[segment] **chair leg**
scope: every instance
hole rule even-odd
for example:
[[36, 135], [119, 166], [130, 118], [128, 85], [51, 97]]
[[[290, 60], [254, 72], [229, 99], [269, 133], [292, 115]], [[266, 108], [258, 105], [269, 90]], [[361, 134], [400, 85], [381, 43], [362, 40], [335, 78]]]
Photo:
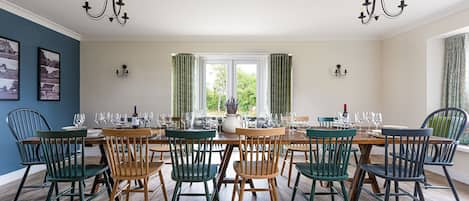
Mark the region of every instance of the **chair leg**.
[[268, 179], [268, 184], [269, 192], [270, 200], [273, 201], [274, 201], [275, 198], [273, 194], [273, 190], [271, 190], [272, 188], [272, 184], [270, 179]]
[[344, 181], [340, 181], [341, 188], [343, 195], [343, 200], [345, 201], [349, 201], [348, 193], [346, 189]]
[[415, 186], [417, 193], [418, 191], [419, 199], [421, 201], [425, 201], [424, 195], [423, 194], [422, 189], [419, 182], [417, 182], [415, 183], [416, 187]]
[[399, 189], [399, 183], [396, 181], [394, 181], [394, 186], [395, 190], [394, 188], [396, 195], [395, 196], [395, 200], [398, 201], [399, 201], [399, 195], [398, 197]]
[[232, 197], [231, 201], [234, 201], [235, 199], [236, 194], [238, 190], [237, 187], [238, 189], [238, 180], [239, 182], [238, 177], [240, 177], [236, 174], [234, 179]]
[[359, 159], [357, 155], [357, 153], [355, 150], [353, 153], [355, 162], [355, 166], [356, 164], [358, 167], [359, 163]]
[[316, 180], [313, 180], [311, 188], [310, 199], [308, 200], [313, 201], [314, 201], [315, 195]]
[[144, 178], [144, 201], [148, 201], [148, 189], [149, 191], [148, 186], [148, 177], [146, 178]]
[[151, 156], [150, 160], [151, 164], [153, 162], [155, 153], [153, 150]]
[[213, 182], [212, 180], [213, 186], [214, 200], [219, 201], [219, 195], [218, 193], [219, 189], [217, 187], [217, 183], [216, 178], [213, 178]]
[[245, 188], [246, 180], [247, 179], [242, 178], [241, 184], [240, 186], [239, 199], [237, 200], [242, 201], [243, 201], [243, 196]]
[[59, 193], [58, 182], [56, 182], [55, 185], [55, 191], [56, 197], [56, 201], [60, 201], [59, 196], [58, 198]]
[[71, 182], [71, 189], [70, 193], [71, 191], [70, 201], [73, 201], [74, 200], [75, 188], [75, 182]]
[[294, 153], [293, 150], [290, 156], [289, 171], [288, 177], [288, 181], [287, 186], [290, 187], [291, 187], [290, 184], [292, 171], [293, 169], [293, 161]]
[[160, 159], [162, 162], [164, 154], [163, 152], [160, 152]]
[[167, 201], [168, 201], [168, 198], [165, 184], [162, 171], [160, 170], [158, 174], [159, 174], [160, 183], [161, 185], [161, 189], [163, 193], [164, 200]]
[[286, 162], [288, 157], [289, 151], [290, 150], [286, 150], [282, 165], [281, 173], [282, 177], [284, 172]]
[[25, 182], [29, 173], [31, 166], [32, 165], [27, 165], [25, 172], [22, 179], [20, 183], [20, 185], [15, 196], [14, 201], [17, 201], [18, 199]]
[[333, 182], [329, 182], [330, 191], [331, 195], [331, 200], [334, 201], [335, 201], [334, 188], [333, 190], [334, 185], [333, 187]]
[[205, 193], [206, 201], [210, 201], [211, 199], [210, 198], [210, 194], [207, 181], [204, 181], [204, 189]]
[[390, 197], [390, 193], [391, 181], [389, 180], [384, 181], [386, 182], [386, 186], [385, 195], [384, 201], [389, 201]]
[[300, 176], [300, 173], [298, 173], [297, 176], [294, 186], [293, 190], [292, 197], [291, 201], [295, 201], [296, 192], [297, 190], [301, 174]]
[[[128, 180], [128, 185], [126, 191], [125, 189], [126, 193], [126, 201], [129, 201], [130, 199], [131, 184], [132, 181], [130, 180]], [[145, 182], [143, 187], [145, 188]]]
[[176, 201], [178, 196], [178, 192], [181, 185], [181, 182], [177, 181], [173, 192], [172, 201]]
[[448, 182], [450, 186], [456, 201], [459, 201], [460, 200], [455, 186], [451, 178], [446, 166], [443, 166], [443, 169]]
[[104, 176], [105, 184], [106, 188], [109, 198], [111, 198], [112, 190], [112, 188], [110, 182], [109, 176], [107, 171], [106, 170], [103, 174]]
[[[254, 183], [252, 179], [245, 180], [247, 181], [245, 182], [249, 183], [251, 189], [254, 189], [255, 188]], [[255, 197], [256, 196], [256, 192], [254, 191], [252, 191], [252, 193]]]
[[367, 172], [362, 170], [360, 173], [358, 185], [357, 190], [356, 197], [355, 195], [355, 200], [351, 200], [354, 201], [358, 201], [360, 197], [360, 192], [361, 194], [362, 189], [366, 174], [366, 173]]
[[111, 194], [110, 199], [109, 197], [109, 201], [113, 201], [115, 199], [116, 195], [120, 182], [120, 181], [116, 179], [117, 180], [114, 180], [113, 188]]
[[52, 194], [54, 189], [55, 183], [56, 182], [52, 182], [51, 186], [49, 188], [48, 194], [46, 200], [47, 201], [51, 201]]
[[278, 194], [276, 186], [274, 183], [274, 179], [269, 179], [271, 180], [270, 184], [271, 182], [272, 193], [275, 201], [276, 201], [280, 200], [278, 198]]
[[[79, 189], [80, 197], [80, 201], [85, 201], [85, 194], [84, 181], [79, 181]], [[57, 186], [57, 183], [56, 184]]]

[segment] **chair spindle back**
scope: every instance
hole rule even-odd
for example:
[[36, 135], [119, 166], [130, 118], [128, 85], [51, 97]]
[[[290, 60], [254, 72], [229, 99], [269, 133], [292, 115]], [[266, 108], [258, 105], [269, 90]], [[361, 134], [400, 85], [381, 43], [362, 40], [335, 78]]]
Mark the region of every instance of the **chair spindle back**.
[[278, 173], [278, 163], [282, 146], [284, 144], [283, 137], [285, 134], [285, 128], [264, 128], [260, 129], [252, 128], [237, 128], [235, 133], [239, 135], [240, 163], [241, 172], [251, 175], [270, 175]]
[[149, 139], [152, 135], [152, 131], [149, 129], [103, 129], [103, 133], [106, 138], [106, 152], [111, 171], [112, 177], [130, 178], [148, 175], [150, 171], [149, 165], [150, 161], [149, 152]]
[[[205, 181], [210, 176], [212, 156], [213, 139], [216, 135], [216, 130], [168, 130], [165, 131], [166, 136], [169, 140], [171, 160], [173, 169], [172, 173], [172, 177], [177, 180], [194, 181]], [[197, 146], [197, 150], [193, 148]]]
[[387, 177], [396, 178], [418, 178], [423, 176], [423, 166], [429, 142], [429, 139], [432, 134], [432, 128], [428, 128], [426, 129], [382, 129], [382, 135], [385, 136], [385, 173]]
[[85, 177], [85, 172], [84, 151], [78, 152], [79, 146], [83, 147], [87, 133], [87, 130], [78, 130], [74, 131], [38, 131], [36, 136], [40, 137], [41, 146], [43, 155], [47, 168], [48, 177], [54, 179], [79, 178]]

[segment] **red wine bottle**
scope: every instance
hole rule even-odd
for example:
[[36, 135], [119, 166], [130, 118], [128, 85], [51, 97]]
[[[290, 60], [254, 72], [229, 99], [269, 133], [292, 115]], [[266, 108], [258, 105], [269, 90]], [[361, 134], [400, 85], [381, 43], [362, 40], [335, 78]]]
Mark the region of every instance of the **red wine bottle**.
[[342, 114], [344, 118], [347, 118], [348, 117], [347, 104], [344, 104], [343, 109], [343, 114]]
[[134, 111], [132, 115], [132, 119], [131, 124], [132, 128], [134, 128], [135, 129], [139, 127], [139, 122], [137, 110], [137, 106], [135, 105], [134, 107]]

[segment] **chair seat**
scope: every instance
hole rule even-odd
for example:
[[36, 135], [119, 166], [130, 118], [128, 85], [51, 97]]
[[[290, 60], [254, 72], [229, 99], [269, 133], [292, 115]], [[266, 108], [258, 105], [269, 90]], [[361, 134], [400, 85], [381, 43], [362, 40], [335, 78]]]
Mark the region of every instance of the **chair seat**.
[[[416, 177], [408, 177], [403, 175], [408, 175], [411, 174], [407, 168], [401, 167], [401, 170], [397, 169], [396, 170], [394, 174], [396, 175], [394, 176], [393, 177], [392, 165], [388, 165], [387, 172], [386, 174], [386, 169], [385, 165], [381, 164], [363, 164], [365, 165], [361, 165], [361, 168], [367, 172], [371, 173], [376, 176], [393, 180], [402, 181], [419, 181], [424, 179], [423, 175]], [[406, 173], [407, 170], [407, 174]]]
[[[273, 165], [271, 161], [258, 162], [253, 161], [253, 162], [249, 161], [241, 163], [240, 161], [235, 161], [233, 164], [234, 169], [237, 175], [238, 175], [244, 178], [256, 179], [275, 178], [278, 174], [278, 167], [274, 165]], [[243, 168], [245, 167], [249, 167], [247, 169]]]
[[311, 171], [310, 164], [311, 163], [297, 163], [296, 165], [296, 169], [303, 175], [307, 177], [315, 180], [328, 181], [343, 181], [348, 179], [348, 174], [346, 173], [342, 175], [337, 175], [337, 174], [333, 176], [324, 175], [320, 175], [319, 172], [324, 172], [325, 174], [328, 170], [332, 170], [336, 169], [337, 170], [342, 168], [335, 164], [312, 164], [313, 167]]
[[[136, 162], [138, 163], [128, 163], [128, 162], [119, 165], [119, 170], [120, 177], [146, 177], [150, 175], [152, 175], [156, 173], [161, 169], [164, 164], [163, 162], [150, 162], [149, 165], [149, 169], [148, 174], [145, 172], [143, 172], [141, 167], [145, 167], [146, 163]], [[114, 174], [113, 172], [113, 177], [115, 177]]]
[[[309, 152], [310, 150], [310, 149], [309, 145], [297, 144], [293, 144], [291, 145], [287, 145], [286, 148], [288, 151], [301, 152]], [[317, 150], [316, 149], [313, 145], [313, 151]]]
[[201, 182], [210, 180], [216, 177], [218, 170], [218, 164], [213, 164], [208, 167], [206, 165], [205, 166], [199, 165], [194, 165], [190, 164], [192, 165], [183, 165], [185, 166], [180, 165], [177, 169], [173, 169], [171, 173], [171, 175], [172, 179], [177, 181], [184, 182]]
[[170, 148], [169, 145], [158, 145], [154, 146], [152, 146], [148, 149], [151, 151], [156, 152], [170, 152]]
[[56, 175], [61, 175], [61, 177], [57, 177], [47, 176], [47, 180], [50, 181], [75, 181], [79, 179], [84, 179], [93, 177], [104, 173], [104, 171], [108, 170], [108, 166], [106, 165], [101, 164], [97, 165], [93, 164], [94, 165], [85, 165], [84, 175], [82, 175], [82, 166], [79, 165], [75, 166], [72, 166], [71, 170], [69, 167], [59, 168], [57, 172], [56, 171]]

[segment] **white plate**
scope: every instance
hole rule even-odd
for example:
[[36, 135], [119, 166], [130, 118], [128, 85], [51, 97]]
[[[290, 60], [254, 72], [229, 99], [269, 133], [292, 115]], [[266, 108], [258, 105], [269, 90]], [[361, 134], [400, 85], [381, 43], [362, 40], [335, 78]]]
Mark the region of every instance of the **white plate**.
[[62, 127], [62, 130], [68, 131], [81, 130], [86, 129], [86, 127], [81, 127], [69, 126], [65, 126], [67, 127]]
[[87, 137], [96, 137], [100, 136], [102, 131], [99, 129], [88, 129], [87, 133]]
[[409, 126], [395, 125], [383, 125], [383, 128], [396, 129], [407, 129], [408, 127]]

